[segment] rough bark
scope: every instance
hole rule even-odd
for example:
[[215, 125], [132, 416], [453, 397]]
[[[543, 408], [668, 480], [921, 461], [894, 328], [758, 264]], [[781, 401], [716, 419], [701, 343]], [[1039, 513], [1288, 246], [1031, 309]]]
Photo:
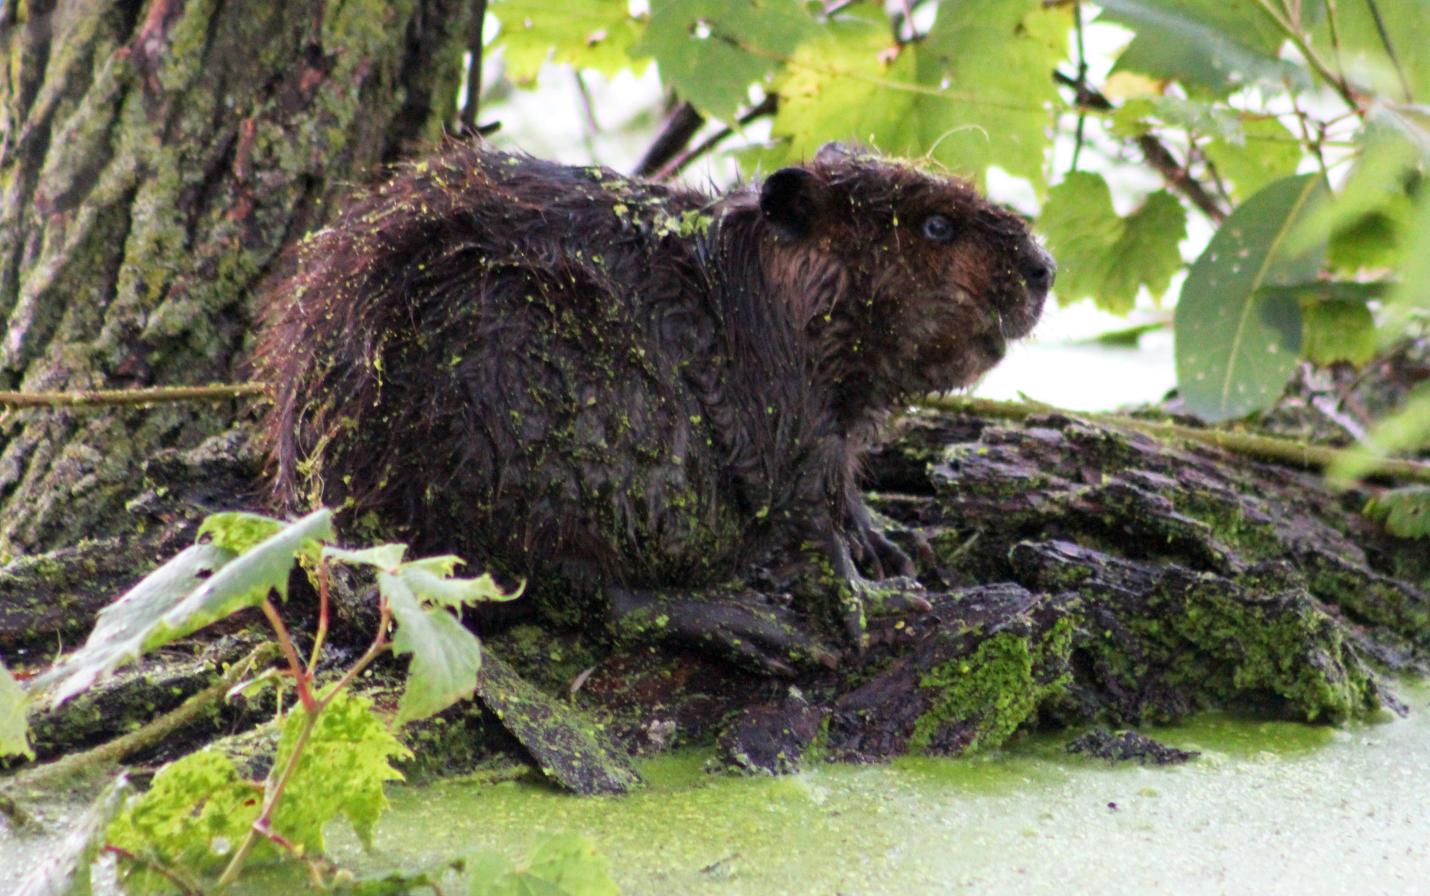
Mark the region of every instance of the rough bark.
[[[257, 286], [284, 246], [316, 224], [335, 195], [418, 141], [431, 143], [454, 113], [470, 4], [455, 0], [330, 4], [317, 0], [257, 4], [204, 0], [92, 3], [75, 0], [34, 0], [0, 7], [0, 273], [0, 388], [36, 390], [191, 384], [234, 380], [241, 372]], [[0, 427], [0, 550], [16, 554], [75, 544], [96, 532], [117, 535], [136, 528], [124, 508], [144, 460], [162, 448], [191, 447], [229, 425], [235, 403], [166, 405], [111, 412], [37, 410], [9, 416]]]

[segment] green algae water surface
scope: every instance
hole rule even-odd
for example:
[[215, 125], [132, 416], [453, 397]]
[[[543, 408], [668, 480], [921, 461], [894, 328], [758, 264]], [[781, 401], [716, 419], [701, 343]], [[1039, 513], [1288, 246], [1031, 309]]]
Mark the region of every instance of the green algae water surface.
[[393, 810], [379, 827], [374, 852], [365, 855], [350, 834], [334, 832], [334, 851], [367, 872], [418, 867], [481, 846], [517, 855], [538, 833], [564, 831], [586, 834], [611, 859], [617, 881], [631, 894], [932, 894], [954, 892], [1041, 894], [1116, 893], [1398, 894], [1430, 893], [1430, 686], [1404, 687], [1410, 718], [1340, 729], [1205, 716], [1185, 725], [1148, 732], [1172, 745], [1203, 753], [1184, 767], [1146, 768], [1069, 756], [1063, 750], [1067, 735], [1023, 738], [998, 753], [963, 760], [909, 759], [885, 766], [820, 765], [786, 778], [745, 778], [703, 773], [704, 753], [652, 759], [641, 768], [650, 786], [624, 798], [574, 798], [535, 784], [449, 781], [432, 787], [393, 789]]

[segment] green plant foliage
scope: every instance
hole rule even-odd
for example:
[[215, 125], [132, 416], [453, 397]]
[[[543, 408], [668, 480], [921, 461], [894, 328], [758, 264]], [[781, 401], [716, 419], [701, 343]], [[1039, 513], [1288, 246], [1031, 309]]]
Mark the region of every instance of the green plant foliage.
[[[259, 815], [263, 795], [262, 786], [243, 778], [228, 757], [214, 750], [202, 750], [168, 764], [157, 773], [148, 791], [128, 804], [108, 828], [106, 841], [136, 858], [121, 864], [121, 875], [127, 887], [136, 892], [170, 891], [174, 887], [154, 868], [181, 869], [192, 875], [213, 875], [222, 869]], [[275, 854], [274, 847], [264, 839], [258, 846], [269, 857]]]
[[729, 120], [748, 99], [750, 85], [763, 82], [805, 39], [815, 33], [815, 22], [795, 0], [655, 0], [646, 32], [631, 52], [655, 58], [664, 81], [708, 116]]
[[1050, 110], [1057, 101], [1057, 93], [1049, 74], [1066, 54], [1071, 19], [1067, 8], [1048, 8], [1021, 0], [965, 0], [941, 5], [933, 27], [916, 50], [918, 82], [943, 92], [919, 103], [920, 138], [932, 154], [950, 168], [981, 178], [988, 166], [996, 165], [1011, 174], [1028, 179], [1040, 192], [1044, 184]]
[[1366, 440], [1353, 451], [1342, 456], [1328, 471], [1328, 477], [1334, 482], [1345, 485], [1373, 473], [1383, 460], [1412, 451], [1430, 444], [1430, 380], [1419, 384], [1412, 392], [1399, 412], [1377, 423]]
[[1371, 360], [1377, 349], [1375, 321], [1368, 306], [1363, 302], [1351, 301], [1319, 300], [1312, 293], [1303, 297], [1301, 307], [1303, 329], [1301, 347], [1302, 356], [1316, 364], [1329, 365], [1338, 362], [1347, 362], [1358, 366]]
[[210, 515], [201, 524], [197, 534], [200, 541], [207, 540], [217, 546], [238, 555], [250, 550], [280, 531], [284, 525], [282, 521], [258, 514], [243, 512], [224, 512]]
[[771, 134], [784, 145], [781, 154], [761, 157], [769, 165], [809, 159], [820, 145], [831, 140], [863, 142], [891, 155], [930, 156], [956, 172], [981, 180], [990, 164], [1027, 179], [1040, 189], [1043, 184], [1049, 113], [1057, 94], [1048, 74], [1062, 54], [1070, 21], [1064, 10], [1042, 10], [1020, 0], [982, 0], [943, 7], [925, 41], [896, 48], [884, 19], [864, 7], [862, 15], [843, 16], [799, 47], [774, 85], [781, 98]]
[[[340, 813], [347, 817], [363, 843], [370, 846], [372, 833], [380, 814], [388, 805], [382, 788], [387, 781], [402, 780], [402, 775], [390, 764], [394, 760], [410, 758], [411, 754], [373, 713], [369, 699], [344, 692], [337, 693], [321, 714], [299, 757], [297, 767], [273, 816], [273, 826], [284, 838], [309, 850], [323, 850], [323, 827]], [[292, 756], [306, 722], [305, 713], [294, 710], [285, 721], [274, 763], [276, 769], [285, 767]]]
[[105, 838], [105, 831], [131, 792], [127, 779], [121, 775], [106, 786], [80, 820], [66, 835], [44, 862], [25, 878], [18, 896], [90, 896], [93, 892], [91, 869]]
[[1279, 49], [1285, 38], [1254, 1], [1242, 0], [1105, 0], [1099, 3], [1105, 17], [1134, 30], [1137, 35], [1119, 57], [1115, 69], [1135, 71], [1158, 78], [1174, 79], [1221, 96], [1257, 80], [1280, 89], [1288, 77], [1303, 85], [1309, 82], [1303, 71], [1278, 58]]
[[488, 575], [472, 580], [452, 580], [428, 567], [417, 564], [378, 574], [379, 587], [387, 600], [397, 625], [392, 647], [396, 655], [410, 654], [412, 658], [397, 717], [398, 724], [430, 716], [473, 694], [481, 661], [478, 639], [463, 625], [453, 611], [479, 601], [508, 599], [513, 596], [502, 593]]
[[[311, 552], [319, 541], [332, 538], [331, 511], [319, 510], [274, 532], [240, 556], [216, 542], [194, 544], [160, 567], [99, 613], [94, 630], [84, 646], [34, 682], [34, 690], [48, 693], [57, 706], [115, 669], [147, 652], [198, 630], [245, 607], [261, 604], [272, 590], [286, 596], [288, 575], [296, 555]], [[263, 527], [251, 520], [224, 514], [208, 531], [239, 544]]]
[[1430, 538], [1430, 486], [1411, 486], [1388, 491], [1371, 500], [1366, 509], [1367, 515], [1382, 520], [1389, 532], [1400, 537], [1411, 538]]
[[1335, 2], [1335, 28], [1333, 33], [1329, 17], [1322, 19], [1311, 32], [1311, 42], [1325, 57], [1337, 59], [1356, 82], [1373, 86], [1375, 92], [1390, 100], [1425, 103], [1430, 100], [1430, 56], [1424, 49], [1430, 45], [1430, 23], [1423, 0], [1363, 0], [1351, 3]]
[[19, 755], [34, 759], [34, 754], [30, 744], [26, 711], [28, 704], [28, 697], [4, 665], [0, 663], [0, 756]]
[[1124, 219], [1115, 213], [1109, 189], [1100, 174], [1073, 171], [1051, 191], [1038, 223], [1059, 266], [1055, 290], [1062, 305], [1090, 296], [1098, 307], [1123, 315], [1132, 309], [1139, 287], [1145, 286], [1158, 299], [1167, 290], [1172, 276], [1183, 266], [1178, 244], [1185, 235], [1185, 210], [1166, 190], [1153, 193], [1142, 206]]
[[1268, 407], [1279, 398], [1299, 354], [1302, 323], [1298, 303], [1279, 292], [1263, 292], [1263, 287], [1294, 284], [1316, 278], [1326, 251], [1323, 243], [1293, 249], [1289, 237], [1325, 193], [1318, 176], [1303, 175], [1274, 182], [1238, 208], [1223, 225], [1191, 269], [1175, 312], [1175, 353], [1180, 391], [1189, 409], [1210, 422], [1224, 421]]
[[1244, 201], [1275, 180], [1295, 174], [1303, 157], [1300, 141], [1276, 118], [1253, 118], [1240, 122], [1239, 133], [1218, 136], [1206, 142], [1203, 149], [1236, 200]]
[[493, 0], [490, 10], [502, 24], [496, 43], [504, 49], [507, 75], [519, 82], [534, 82], [541, 66], [548, 61], [597, 70], [609, 75], [626, 68], [643, 69], [645, 61], [631, 51], [645, 29], [642, 19], [631, 15], [626, 0]]
[[472, 896], [613, 896], [621, 891], [612, 879], [608, 860], [598, 852], [592, 843], [583, 837], [566, 834], [546, 837], [535, 845], [524, 862], [517, 865], [496, 852], [482, 852], [467, 862], [468, 893]]

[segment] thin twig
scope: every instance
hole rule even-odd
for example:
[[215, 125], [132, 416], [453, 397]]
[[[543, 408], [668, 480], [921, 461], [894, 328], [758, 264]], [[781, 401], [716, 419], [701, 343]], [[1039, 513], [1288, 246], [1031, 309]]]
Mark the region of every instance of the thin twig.
[[[1081, 0], [1074, 0], [1073, 7], [1077, 60], [1077, 91], [1080, 96], [1086, 88], [1087, 65], [1084, 44], [1084, 26], [1082, 13]], [[1075, 142], [1069, 171], [1077, 171], [1079, 160], [1084, 144], [1084, 136], [1086, 120], [1086, 106], [1078, 104], [1077, 120], [1075, 134]]]
[[467, 92], [459, 117], [462, 136], [470, 136], [477, 133], [476, 121], [478, 113], [482, 83], [483, 48], [482, 37], [487, 4], [486, 0], [472, 0], [472, 19], [469, 23], [467, 37], [467, 49], [469, 56], [467, 75]]
[[684, 148], [705, 123], [704, 117], [688, 102], [681, 101], [666, 119], [661, 130], [634, 169], [635, 176], [645, 177], [662, 168]]
[[165, 740], [174, 732], [206, 713], [210, 705], [220, 700], [255, 667], [270, 662], [279, 653], [275, 644], [264, 643], [230, 666], [221, 678], [211, 686], [192, 695], [178, 707], [131, 732], [82, 752], [67, 755], [53, 762], [21, 771], [6, 783], [7, 789], [27, 788], [66, 779], [87, 768], [114, 763]]
[[[725, 126], [695, 146], [683, 151], [664, 165], [651, 176], [654, 181], [665, 181], [679, 173], [693, 161], [705, 154], [736, 132], [732, 126]], [[737, 126], [743, 126], [764, 115], [773, 114], [778, 106], [778, 95], [770, 93], [761, 102], [741, 116], [737, 121]]]
[[1349, 107], [1363, 113], [1360, 98], [1345, 78], [1330, 67], [1309, 44], [1300, 30], [1267, 0], [1255, 0], [1256, 4], [1263, 12], [1282, 32], [1316, 73], [1332, 87]]
[[[1219, 223], [1225, 219], [1228, 213], [1211, 193], [1180, 164], [1172, 152], [1159, 140], [1150, 134], [1145, 134], [1134, 139], [1146, 162], [1159, 172], [1173, 189], [1177, 190], [1213, 221]], [[1058, 70], [1053, 76], [1057, 83], [1073, 88], [1076, 94], [1075, 101], [1079, 106], [1104, 112], [1113, 110], [1114, 106], [1101, 92]]]
[[203, 386], [155, 387], [131, 389], [34, 392], [0, 391], [0, 406], [12, 408], [57, 407], [67, 408], [101, 406], [147, 404], [200, 400], [216, 400], [266, 395], [267, 387], [259, 382]]
[[[930, 395], [916, 402], [921, 407], [1007, 419], [1022, 419], [1035, 415], [1053, 413], [1106, 425], [1123, 427], [1164, 439], [1176, 439], [1214, 447], [1248, 456], [1319, 471], [1356, 454], [1350, 450], [1312, 444], [1276, 436], [1214, 429], [1204, 429], [1170, 422], [1152, 421], [1120, 414], [1076, 412], [1032, 402], [1005, 402], [962, 396]], [[1374, 475], [1389, 479], [1430, 483], [1430, 463], [1388, 459], [1377, 462]]]
[[1414, 102], [1413, 92], [1403, 67], [1395, 51], [1391, 38], [1376, 0], [1366, 0], [1366, 4], [1372, 16], [1381, 42], [1397, 73], [1406, 104]]

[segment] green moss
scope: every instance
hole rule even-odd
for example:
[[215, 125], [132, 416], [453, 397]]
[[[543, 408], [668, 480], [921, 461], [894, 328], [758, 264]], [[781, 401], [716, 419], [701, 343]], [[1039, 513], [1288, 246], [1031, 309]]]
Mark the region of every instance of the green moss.
[[[1036, 640], [1008, 631], [989, 636], [974, 652], [931, 669], [919, 682], [922, 690], [935, 692], [930, 706], [917, 721], [908, 745], [911, 752], [927, 752], [936, 734], [952, 723], [972, 724], [973, 730], [964, 747], [965, 753], [1000, 746], [1024, 723], [1034, 716], [1042, 701], [1063, 691], [1071, 679], [1066, 670], [1072, 644], [1072, 621], [1064, 618]], [[1048, 670], [1061, 670], [1048, 678]]]

